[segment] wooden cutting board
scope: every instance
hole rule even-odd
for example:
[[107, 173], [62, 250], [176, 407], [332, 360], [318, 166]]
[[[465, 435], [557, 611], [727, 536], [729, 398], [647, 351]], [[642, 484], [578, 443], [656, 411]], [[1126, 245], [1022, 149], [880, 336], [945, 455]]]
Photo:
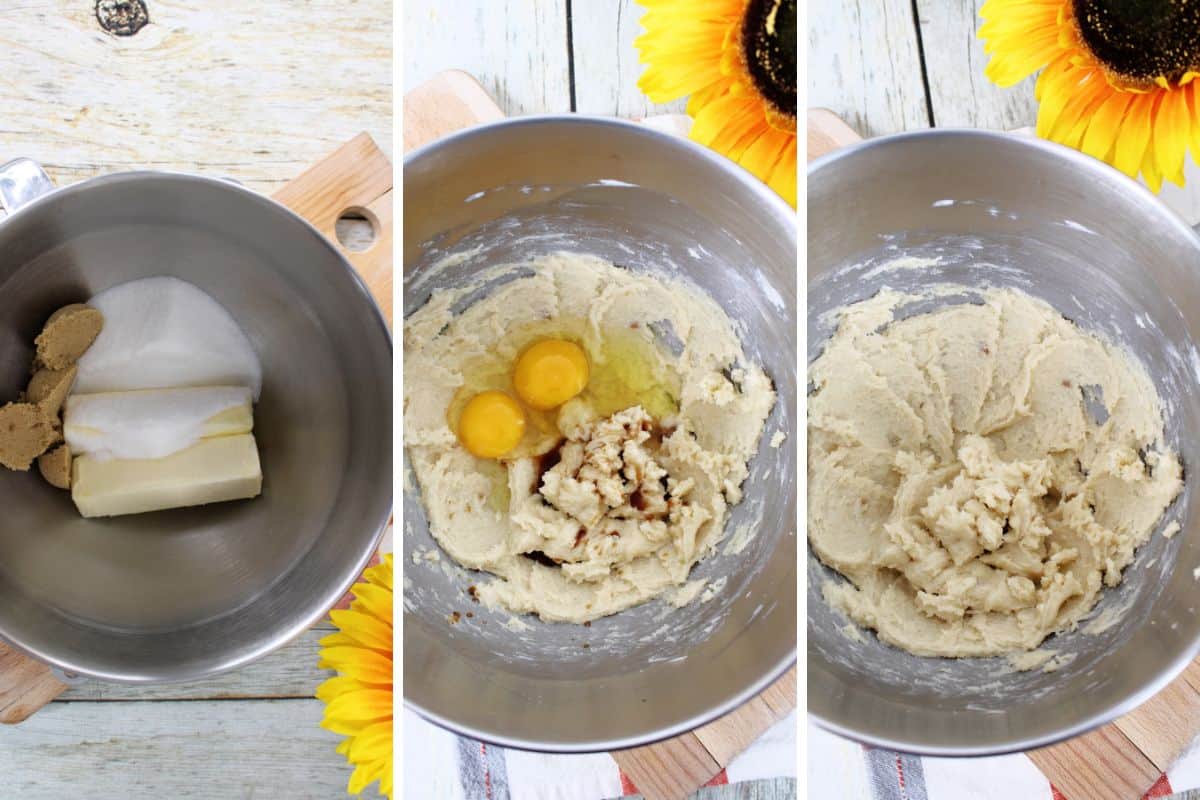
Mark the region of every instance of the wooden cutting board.
[[[1198, 658], [1173, 683], [1135, 710], [1099, 729], [1056, 745], [1028, 752], [1028, 756], [1067, 800], [1140, 800], [1200, 733], [1200, 662]], [[824, 109], [809, 109], [807, 122], [808, 160], [861, 140], [858, 134], [832, 112]]]
[[[612, 753], [622, 772], [648, 800], [682, 800], [718, 775], [733, 758], [744, 750], [775, 722], [789, 714], [796, 706], [797, 668], [793, 667], [768, 689], [738, 709], [711, 723], [686, 734], [651, 745]], [[450, 133], [482, 123], [502, 119], [504, 114], [487, 92], [472, 76], [460, 71], [448, 71], [439, 74], [405, 95], [403, 111], [404, 145], [406, 152]]]
[[[309, 221], [345, 254], [363, 278], [390, 324], [392, 319], [392, 164], [369, 135], [362, 133], [288, 183], [275, 195], [275, 199]], [[25, 720], [68, 688], [53, 675], [48, 667], [0, 643], [0, 724], [15, 724]], [[337, 221], [346, 211], [370, 221], [375, 237], [364, 250], [348, 251], [339, 244], [335, 229]]]

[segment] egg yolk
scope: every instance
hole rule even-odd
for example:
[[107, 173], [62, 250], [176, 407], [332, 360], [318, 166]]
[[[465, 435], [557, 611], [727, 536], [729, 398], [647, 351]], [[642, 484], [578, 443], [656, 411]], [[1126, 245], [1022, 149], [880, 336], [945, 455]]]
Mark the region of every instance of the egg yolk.
[[531, 407], [541, 410], [548, 410], [561, 405], [577, 395], [586, 387], [589, 377], [589, 366], [587, 357], [582, 348], [570, 341], [551, 339], [536, 343], [523, 352], [516, 363], [513, 375], [514, 388], [521, 399]]
[[458, 438], [465, 448], [474, 455], [481, 458], [499, 458], [513, 450], [523, 437], [526, 423], [524, 412], [515, 400], [502, 391], [485, 391], [473, 397], [464, 408], [459, 421]]

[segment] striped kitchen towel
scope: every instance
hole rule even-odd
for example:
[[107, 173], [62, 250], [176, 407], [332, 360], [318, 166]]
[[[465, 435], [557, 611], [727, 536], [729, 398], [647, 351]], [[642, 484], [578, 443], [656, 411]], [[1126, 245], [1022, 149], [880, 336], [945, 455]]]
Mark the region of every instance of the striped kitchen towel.
[[[1091, 800], [1087, 798], [1068, 797], [1054, 787], [1027, 757], [1021, 754], [981, 758], [938, 758], [914, 756], [861, 745], [825, 731], [810, 722], [808, 726], [808, 796], [815, 799], [860, 800]], [[1145, 798], [1166, 798], [1174, 793], [1200, 787], [1200, 740], [1146, 792]]]
[[[403, 717], [404, 733], [404, 799], [411, 800], [609, 800], [639, 793], [636, 786], [619, 769], [609, 754], [553, 755], [506, 749], [463, 738], [443, 730], [406, 710]], [[797, 778], [796, 755], [797, 718], [795, 712], [773, 726], [745, 752], [733, 760], [709, 785], [721, 785], [771, 778]]]

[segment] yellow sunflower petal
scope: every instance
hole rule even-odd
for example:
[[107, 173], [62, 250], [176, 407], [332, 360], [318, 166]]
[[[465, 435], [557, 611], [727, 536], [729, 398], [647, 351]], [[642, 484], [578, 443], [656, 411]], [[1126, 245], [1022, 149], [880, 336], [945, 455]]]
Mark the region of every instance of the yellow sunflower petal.
[[696, 116], [690, 135], [692, 139], [721, 153], [740, 164], [769, 185], [791, 205], [796, 208], [797, 196], [796, 174], [797, 140], [795, 133], [777, 130], [767, 122], [762, 102], [756, 98], [728, 95], [711, 102]]
[[1035, 86], [1035, 98], [1039, 103], [1036, 132], [1039, 137], [1046, 138], [1049, 132], [1054, 126], [1063, 109], [1071, 99], [1071, 90], [1078, 82], [1081, 76], [1080, 71], [1071, 65], [1066, 57], [1060, 57], [1046, 67]]
[[693, 92], [702, 90], [724, 77], [718, 68], [700, 69], [683, 68], [679, 71], [666, 67], [657, 66], [646, 71], [639, 80], [638, 87], [655, 103], [668, 103]]
[[1192, 121], [1190, 147], [1193, 159], [1200, 164], [1200, 81], [1194, 81], [1185, 88], [1185, 96], [1188, 106], [1189, 117]]
[[320, 727], [337, 735], [351, 738], [357, 735], [368, 725], [374, 720], [351, 720], [339, 717], [330, 717], [326, 714], [320, 723]]
[[768, 127], [764, 127], [760, 135], [749, 146], [738, 160], [743, 166], [758, 175], [767, 175], [781, 157], [790, 138]]
[[1047, 2], [989, 0], [980, 8], [979, 15], [984, 21], [977, 33], [977, 37], [985, 42], [985, 51], [990, 55], [985, 71], [986, 76], [998, 85], [1004, 87], [1014, 85], [1048, 64], [1062, 49], [1059, 32], [1061, 27], [1059, 23], [1062, 0]]
[[344, 632], [363, 644], [373, 648], [390, 649], [392, 645], [392, 626], [383, 622], [369, 614], [352, 610], [334, 610], [330, 612], [330, 619]]
[[[387, 553], [382, 562], [371, 567], [366, 570], [363, 575], [364, 580], [368, 583], [377, 586], [381, 586], [392, 592], [393, 590], [394, 563], [393, 554]], [[363, 584], [356, 584], [356, 588]]]
[[719, 98], [729, 93], [735, 81], [730, 78], [723, 76], [717, 80], [693, 93], [689, 98], [686, 111], [689, 116], [695, 118], [704, 107]]
[[393, 797], [393, 758], [389, 755], [385, 762], [384, 771], [380, 779], [380, 792], [385, 796], [389, 798]]
[[779, 161], [768, 180], [768, 185], [795, 209], [797, 207], [798, 181], [798, 170], [797, 165], [798, 141], [793, 139]]
[[698, 114], [691, 130], [690, 137], [697, 142], [717, 151], [736, 161], [740, 159], [745, 149], [769, 128], [761, 102], [730, 95], [713, 102]]
[[353, 591], [355, 599], [351, 606], [351, 610], [367, 613], [390, 625], [393, 621], [393, 602], [394, 594], [384, 587], [367, 584], [360, 584], [355, 586]]
[[[635, 40], [641, 62], [648, 65], [637, 84], [651, 101], [663, 103], [688, 95], [687, 112], [694, 120], [689, 137], [740, 163], [748, 157], [753, 171], [772, 186], [781, 185], [790, 203], [795, 206], [796, 189], [786, 187], [788, 173], [795, 175], [795, 164], [781, 163], [790, 153], [794, 163], [796, 134], [793, 114], [785, 117], [762, 96], [747, 72], [739, 34], [749, 0], [638, 0], [647, 10], [641, 20], [645, 32]], [[781, 166], [783, 178], [777, 178]]]
[[371, 650], [358, 647], [335, 647], [321, 650], [321, 667], [329, 669], [334, 669], [345, 676], [367, 684], [391, 685], [393, 677], [393, 662], [391, 658]]
[[341, 646], [363, 646], [363, 643], [350, 634], [343, 631], [339, 631], [327, 635], [321, 638], [318, 643], [323, 648]]
[[700, 9], [690, 9], [683, 6], [662, 6], [646, 12], [641, 21], [646, 32], [639, 36], [634, 43], [640, 54], [639, 61], [649, 66], [638, 81], [639, 88], [654, 102], [665, 103], [707, 88], [722, 77], [721, 67], [722, 51], [730, 30], [737, 23], [737, 17], [714, 17]]
[[392, 754], [393, 738], [393, 724], [391, 720], [370, 724], [353, 739], [348, 741], [352, 742], [348, 755], [348, 759], [351, 763], [358, 764], [374, 761], [382, 761]]
[[[1019, 56], [1006, 53], [997, 53], [991, 56], [985, 70], [985, 76], [998, 86], [1004, 88], [1013, 86], [1029, 77], [1054, 59], [1062, 50], [1056, 42], [1047, 41]], [[999, 51], [1000, 45], [995, 48]]]
[[741, 165], [762, 180], [768, 183], [783, 156], [786, 152], [790, 137], [785, 136], [773, 130], [769, 130], [761, 136], [749, 147], [739, 160]]
[[1081, 143], [1081, 148], [1084, 153], [1101, 160], [1107, 159], [1121, 130], [1121, 123], [1126, 111], [1133, 100], [1133, 95], [1122, 92], [1113, 92], [1100, 106], [1093, 116]]
[[1164, 91], [1155, 121], [1152, 147], [1156, 153], [1156, 160], [1163, 177], [1180, 186], [1184, 186], [1184, 166], [1191, 135], [1191, 120], [1187, 105], [1186, 92], [1181, 88]]
[[1152, 192], [1158, 193], [1162, 186], [1163, 176], [1157, 162], [1157, 155], [1152, 141], [1145, 149], [1141, 166], [1141, 175]]
[[389, 718], [381, 709], [376, 709], [376, 713], [366, 718], [356, 718], [343, 713], [331, 714], [328, 707], [320, 723], [320, 727], [341, 736], [354, 737], [361, 733], [366, 728], [376, 722]]
[[1151, 116], [1155, 96], [1147, 94], [1136, 95], [1127, 111], [1120, 135], [1115, 142], [1112, 165], [1129, 176], [1136, 177], [1143, 161], [1151, 133]]
[[1158, 162], [1158, 153], [1154, 145], [1154, 126], [1158, 120], [1159, 111], [1163, 105], [1163, 94], [1155, 94], [1151, 96], [1150, 121], [1150, 133], [1146, 145], [1146, 151], [1141, 156], [1141, 175], [1146, 181], [1146, 186], [1150, 187], [1151, 192], [1158, 193], [1163, 187], [1163, 169]]
[[373, 721], [390, 717], [393, 713], [392, 691], [378, 689], [362, 689], [343, 693], [331, 699], [327, 706], [327, 717], [352, 721]]
[[1189, 70], [1179, 77], [1158, 76], [1152, 81], [1136, 81], [1098, 61], [1074, 17], [1077, 4], [1072, 0], [987, 0], [978, 12], [983, 20], [978, 33], [989, 56], [987, 76], [1004, 86], [1042, 69], [1034, 90], [1039, 105], [1037, 135], [1077, 148], [1096, 158], [1105, 160], [1132, 177], [1141, 175], [1152, 190], [1159, 191], [1164, 178], [1182, 185], [1188, 150], [1200, 162], [1200, 75], [1200, 70]]
[[392, 604], [393, 600], [394, 557], [388, 553], [381, 563], [365, 570], [362, 582], [355, 584], [350, 609], [331, 611], [330, 618], [341, 630], [321, 638], [318, 666], [338, 672], [318, 687], [315, 694], [325, 705], [320, 727], [344, 737], [335, 750], [355, 767], [349, 779], [348, 792], [357, 794], [377, 780], [382, 793], [390, 799], [392, 791], [391, 757], [393, 714]]
[[1097, 74], [1093, 74], [1088, 82], [1079, 87], [1075, 96], [1069, 101], [1048, 137], [1069, 147], [1078, 148], [1094, 113], [1112, 91], [1110, 86]]
[[347, 676], [337, 676], [325, 680], [318, 688], [315, 695], [317, 699], [327, 703], [339, 695], [368, 688], [372, 688], [361, 682]]
[[1159, 163], [1154, 138], [1155, 123], [1158, 118], [1164, 96], [1164, 93], [1157, 92], [1146, 96], [1150, 97], [1150, 102], [1148, 114], [1149, 122], [1149, 135], [1140, 167], [1141, 174], [1151, 190], [1156, 193], [1161, 190], [1163, 177], [1161, 165]]
[[352, 795], [360, 794], [372, 783], [382, 778], [385, 765], [381, 761], [358, 765], [352, 774], [346, 791]]

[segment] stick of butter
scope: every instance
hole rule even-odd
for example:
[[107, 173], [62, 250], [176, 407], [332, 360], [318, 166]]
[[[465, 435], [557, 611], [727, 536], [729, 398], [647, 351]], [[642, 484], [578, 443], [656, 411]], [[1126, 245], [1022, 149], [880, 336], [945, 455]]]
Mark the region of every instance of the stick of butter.
[[217, 386], [72, 395], [66, 402], [64, 413], [64, 435], [73, 453], [80, 455], [88, 454], [98, 459], [158, 459], [183, 451], [205, 438], [249, 433], [253, 426], [252, 394], [247, 387]]
[[205, 439], [182, 451], [160, 459], [138, 460], [99, 460], [89, 455], [77, 457], [73, 464], [72, 498], [83, 517], [108, 517], [257, 497], [262, 490], [262, 473], [255, 439], [250, 433]]

